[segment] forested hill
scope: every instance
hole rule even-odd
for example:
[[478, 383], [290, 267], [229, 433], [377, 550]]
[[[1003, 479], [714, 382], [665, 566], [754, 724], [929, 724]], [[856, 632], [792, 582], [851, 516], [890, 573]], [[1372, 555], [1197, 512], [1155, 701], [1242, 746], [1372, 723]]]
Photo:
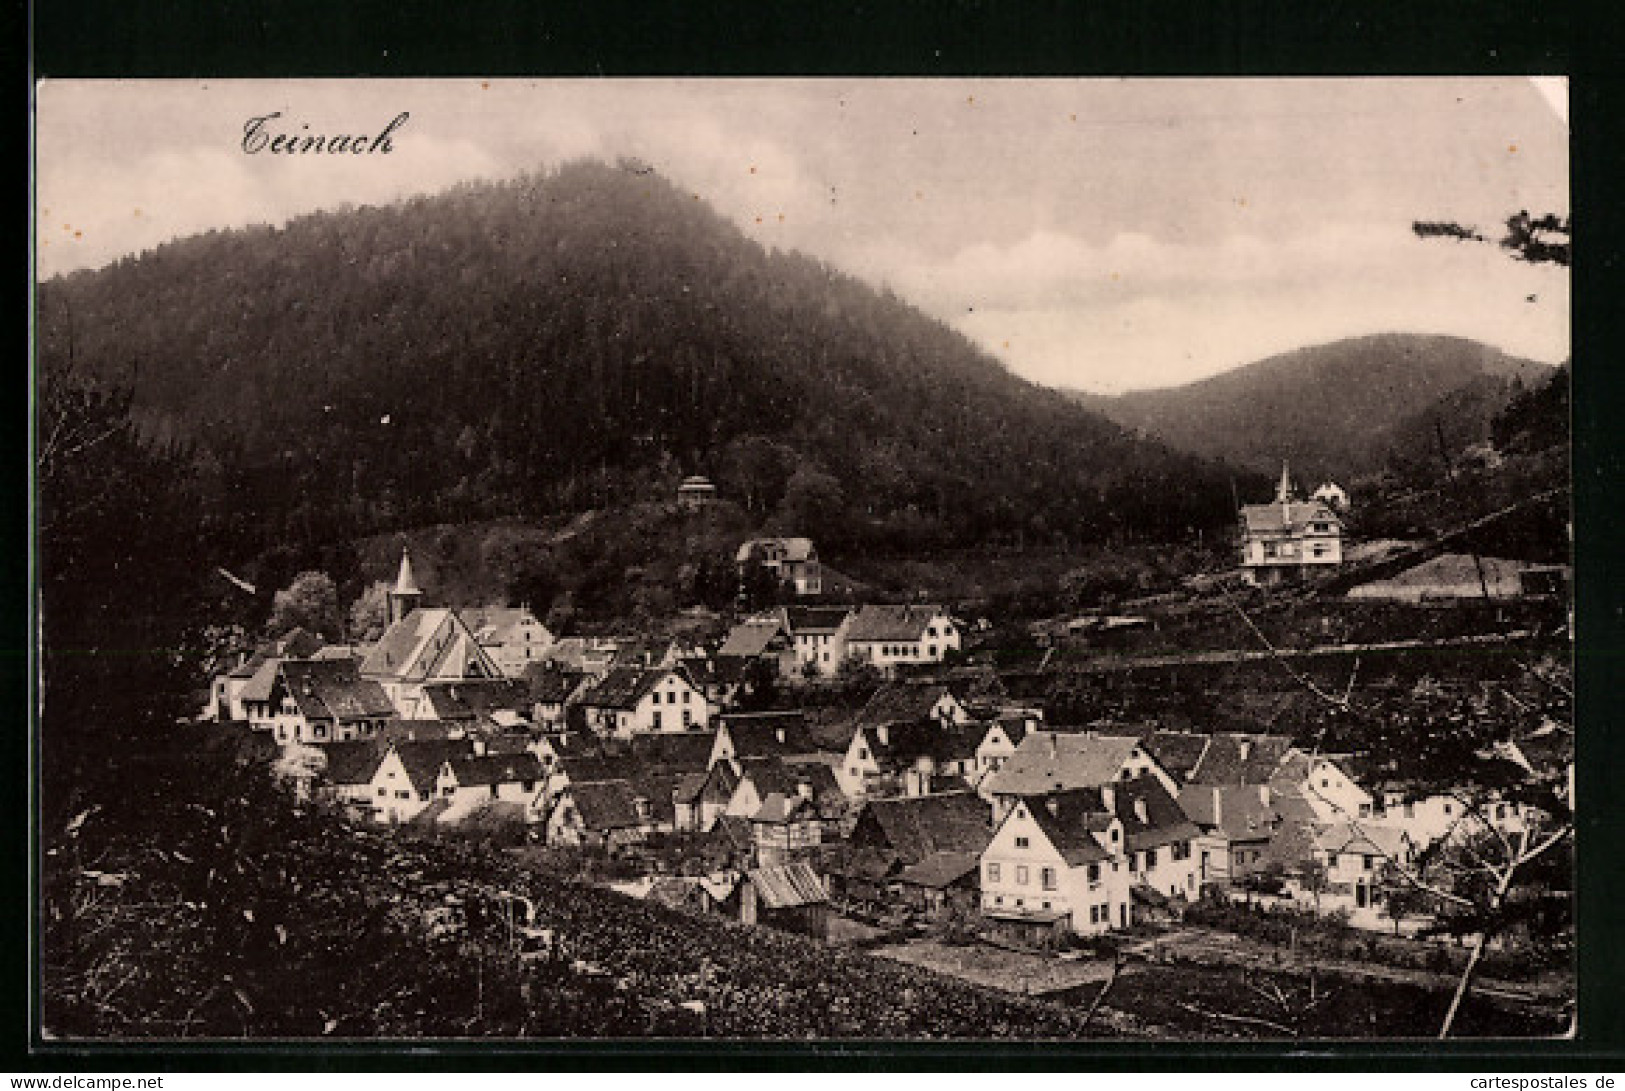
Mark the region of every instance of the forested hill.
[[819, 535], [853, 546], [1099, 540], [1116, 533], [1172, 536], [1231, 520], [1227, 473], [1129, 434], [1065, 396], [1019, 379], [954, 331], [903, 302], [799, 254], [770, 251], [647, 168], [580, 163], [506, 183], [470, 185], [393, 205], [317, 213], [278, 227], [212, 232], [40, 287], [42, 374], [60, 373], [71, 349], [77, 371], [134, 384], [136, 412], [147, 434], [194, 443], [201, 473], [245, 545], [272, 536], [320, 542], [412, 525], [496, 516], [538, 517], [670, 495], [682, 474], [703, 473], [762, 521], [816, 522]]
[[1477, 440], [1486, 422], [1523, 386], [1538, 386], [1553, 373], [1550, 366], [1510, 356], [1479, 342], [1454, 337], [1387, 334], [1345, 340], [1286, 353], [1186, 386], [1107, 397], [1080, 396], [1082, 403], [1129, 427], [1163, 438], [1182, 449], [1263, 472], [1277, 472], [1285, 459], [1308, 475], [1345, 479], [1381, 468], [1397, 450], [1402, 453], [1415, 446], [1417, 434], [1433, 443], [1432, 419], [1480, 426], [1468, 440]]

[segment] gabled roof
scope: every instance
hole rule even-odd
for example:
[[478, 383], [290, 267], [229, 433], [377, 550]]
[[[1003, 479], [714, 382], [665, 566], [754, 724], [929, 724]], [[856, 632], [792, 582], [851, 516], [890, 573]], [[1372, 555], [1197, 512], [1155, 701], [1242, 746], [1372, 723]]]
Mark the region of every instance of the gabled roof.
[[752, 657], [736, 656], [715, 656], [711, 657], [688, 657], [680, 660], [680, 666], [696, 684], [702, 686], [713, 685], [736, 686], [748, 681], [755, 661]]
[[1142, 739], [1142, 745], [1177, 783], [1185, 781], [1201, 762], [1211, 740], [1209, 735], [1190, 732], [1160, 731], [1153, 732]]
[[1341, 528], [1341, 521], [1326, 503], [1316, 500], [1306, 501], [1292, 501], [1242, 506], [1242, 519], [1248, 534], [1287, 535], [1303, 533], [1310, 523], [1329, 523], [1334, 528]]
[[1052, 846], [1071, 867], [1108, 860], [1110, 856], [1093, 835], [1109, 827], [1111, 815], [1106, 811], [1098, 789], [1083, 788], [1023, 799], [1026, 809]]
[[803, 710], [750, 713], [733, 713], [722, 716], [719, 729], [726, 726], [736, 757], [784, 756], [811, 752], [816, 749]]
[[859, 712], [857, 722], [865, 724], [893, 723], [907, 721], [927, 720], [939, 701], [952, 695], [947, 686], [929, 683], [888, 683], [877, 689]]
[[520, 680], [505, 678], [480, 679], [426, 683], [420, 688], [433, 718], [444, 720], [476, 720], [501, 710], [528, 714], [532, 703], [529, 688]]
[[[417, 608], [389, 627], [363, 660], [361, 671], [364, 675], [422, 681], [441, 673], [452, 650], [460, 645], [459, 636], [466, 637], [470, 653], [479, 660], [481, 669], [489, 677], [500, 677], [500, 672], [455, 611], [443, 608]], [[449, 672], [453, 677], [463, 677], [464, 669], [459, 667]]]
[[843, 806], [846, 799], [830, 766], [819, 762], [788, 763], [777, 757], [742, 758], [740, 780], [749, 779], [761, 799], [775, 793], [789, 797], [798, 793], [801, 784], [807, 785], [820, 809], [826, 812]]
[[618, 756], [607, 756], [602, 754], [562, 755], [553, 767], [554, 774], [562, 777], [573, 785], [579, 783], [624, 780], [640, 771], [636, 761], [628, 755]]
[[776, 638], [788, 641], [788, 634], [778, 621], [746, 621], [732, 628], [717, 653], [717, 657], [755, 657], [767, 654]]
[[459, 612], [463, 621], [481, 644], [488, 646], [499, 645], [520, 640], [519, 628], [526, 623], [541, 625], [529, 609], [522, 607], [487, 606], [476, 608], [465, 608]]
[[321, 749], [326, 759], [324, 778], [328, 783], [336, 785], [354, 785], [370, 783], [387, 750], [386, 744], [374, 739], [336, 742], [330, 743]]
[[[923, 720], [859, 728], [866, 736], [869, 748], [877, 765], [887, 772], [898, 773], [913, 767], [924, 757], [937, 764], [972, 759], [986, 732], [984, 727], [972, 724], [947, 726], [935, 721]], [[886, 737], [883, 742], [880, 736], [883, 732]]]
[[801, 820], [816, 820], [821, 817], [817, 805], [811, 800], [792, 792], [788, 795], [775, 791], [766, 796], [755, 814], [751, 816], [752, 822], [763, 824], [781, 824]]
[[1096, 786], [1118, 780], [1124, 765], [1139, 745], [1136, 737], [1045, 731], [1035, 731], [1023, 738], [1005, 764], [994, 776], [989, 786], [993, 793], [1019, 795], [1045, 795], [1058, 790]]
[[1186, 785], [1179, 794], [1179, 802], [1183, 810], [1198, 826], [1209, 829], [1232, 841], [1267, 840], [1280, 818], [1266, 787], [1254, 785]]
[[991, 810], [988, 804], [973, 792], [958, 792], [868, 801], [863, 808], [879, 828], [884, 840], [905, 864], [918, 862], [935, 853], [947, 851], [980, 854], [992, 837]]
[[527, 667], [524, 677], [530, 687], [530, 699], [533, 703], [548, 704], [562, 704], [568, 701], [587, 683], [589, 676], [584, 672], [558, 669], [550, 664], [535, 663]]
[[767, 537], [748, 540], [741, 545], [736, 553], [736, 563], [742, 564], [757, 558], [770, 549], [776, 550], [781, 560], [793, 562], [803, 562], [816, 559], [816, 553], [811, 539], [804, 537]]
[[1350, 823], [1337, 823], [1317, 830], [1314, 839], [1314, 845], [1317, 851], [1379, 855], [1397, 859], [1403, 856], [1407, 837], [1404, 831], [1393, 827]]
[[279, 674], [281, 659], [273, 657], [262, 657], [255, 669], [241, 688], [239, 698], [243, 702], [267, 703], [271, 700], [276, 680]]
[[391, 748], [401, 763], [413, 787], [419, 791], [432, 791], [436, 786], [441, 768], [446, 762], [472, 755], [472, 742], [466, 738], [430, 741], [404, 742], [391, 744]]
[[679, 778], [673, 790], [673, 801], [677, 804], [687, 804], [692, 805], [698, 801], [705, 786], [711, 775], [710, 770], [703, 772], [694, 772], [682, 774]]
[[256, 650], [239, 665], [227, 673], [227, 678], [242, 679], [247, 679], [253, 676], [263, 663], [269, 658], [264, 651]]
[[448, 763], [459, 786], [465, 787], [498, 784], [517, 783], [540, 780], [542, 769], [539, 761], [532, 752], [526, 752], [452, 758]]
[[567, 790], [586, 829], [602, 832], [639, 827], [645, 823], [638, 815], [635, 801], [637, 796], [631, 784], [623, 780], [574, 783]]
[[810, 865], [804, 862], [795, 862], [786, 865], [754, 869], [747, 872], [747, 879], [755, 889], [762, 907], [769, 910], [778, 910], [827, 903], [828, 899], [821, 881]]
[[633, 709], [650, 692], [671, 674], [687, 680], [681, 672], [665, 668], [647, 669], [632, 667], [616, 667], [580, 696], [579, 703], [586, 706], [624, 710]]
[[926, 627], [939, 618], [947, 616], [941, 606], [930, 604], [917, 605], [866, 605], [861, 607], [854, 616], [847, 638], [849, 643], [885, 641], [912, 642], [924, 639]]
[[281, 684], [296, 703], [300, 712], [307, 720], [330, 719], [335, 721], [386, 718], [394, 715], [395, 707], [379, 683], [360, 678], [354, 660], [305, 660], [285, 659], [280, 664]]
[[1213, 735], [1201, 760], [1189, 777], [1190, 783], [1211, 784], [1268, 784], [1282, 761], [1287, 757], [1293, 746], [1291, 738], [1276, 735], [1224, 733]]
[[643, 769], [677, 773], [688, 772], [702, 772], [708, 767], [713, 738], [709, 732], [690, 731], [681, 733], [675, 732], [652, 733], [637, 735], [626, 741], [627, 752]]
[[[1113, 784], [1113, 810], [1124, 827], [1126, 848], [1130, 851], [1139, 851], [1199, 837], [1200, 831], [1180, 805], [1168, 792], [1160, 780], [1153, 776], [1142, 776]], [[1146, 816], [1141, 820], [1137, 804], [1143, 804]]]
[[855, 611], [853, 607], [833, 606], [789, 606], [784, 608], [786, 623], [793, 634], [806, 633], [835, 633]]
[[276, 650], [281, 657], [302, 659], [311, 657], [324, 646], [325, 642], [322, 638], [301, 627], [296, 627], [275, 640]]

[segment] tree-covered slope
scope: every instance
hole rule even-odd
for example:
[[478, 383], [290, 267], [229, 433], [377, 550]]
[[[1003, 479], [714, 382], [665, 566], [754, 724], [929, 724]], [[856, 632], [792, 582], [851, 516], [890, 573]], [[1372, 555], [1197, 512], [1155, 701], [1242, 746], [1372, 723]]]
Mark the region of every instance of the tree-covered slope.
[[316, 542], [432, 522], [511, 516], [534, 518], [668, 495], [683, 473], [704, 472], [758, 519], [816, 523], [822, 539], [858, 546], [1104, 539], [1118, 532], [1165, 536], [1229, 521], [1229, 485], [1212, 467], [1136, 438], [1062, 395], [1020, 380], [943, 324], [812, 259], [761, 248], [705, 205], [648, 170], [588, 164], [391, 205], [311, 214], [280, 227], [209, 233], [40, 287], [41, 367], [62, 368], [68, 357], [107, 380], [133, 382], [138, 416], [149, 433], [195, 442], [204, 479], [222, 514], [217, 531], [247, 551], [273, 539]]
[[1549, 366], [1507, 355], [1489, 346], [1457, 337], [1386, 334], [1345, 340], [1286, 353], [1202, 381], [1175, 388], [1084, 399], [1084, 403], [1127, 427], [1144, 430], [1182, 449], [1268, 473], [1286, 459], [1308, 475], [1345, 479], [1383, 467], [1396, 443], [1408, 449], [1419, 424], [1431, 435], [1430, 413], [1466, 410], [1482, 426], [1514, 391], [1513, 380], [1535, 386], [1552, 371]]

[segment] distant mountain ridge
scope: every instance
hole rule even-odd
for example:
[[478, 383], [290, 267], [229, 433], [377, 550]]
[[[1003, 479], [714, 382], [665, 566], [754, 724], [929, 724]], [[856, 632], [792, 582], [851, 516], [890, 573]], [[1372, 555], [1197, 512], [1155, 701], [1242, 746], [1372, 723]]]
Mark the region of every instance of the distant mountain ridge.
[[1285, 353], [1184, 386], [1111, 396], [1077, 395], [1080, 402], [1127, 427], [1157, 437], [1178, 448], [1263, 473], [1278, 472], [1283, 460], [1309, 476], [1349, 477], [1383, 467], [1395, 445], [1415, 446], [1417, 431], [1448, 407], [1447, 419], [1485, 422], [1522, 386], [1535, 385], [1552, 374], [1552, 366], [1509, 355], [1490, 346], [1464, 338], [1394, 333], [1353, 338]]
[[956, 332], [898, 299], [801, 255], [765, 249], [694, 196], [648, 170], [581, 162], [509, 182], [462, 185], [443, 195], [303, 216], [283, 226], [212, 232], [40, 285], [38, 301], [41, 372], [64, 371], [71, 351], [80, 370], [134, 385], [136, 415], [150, 434], [190, 445], [213, 496], [218, 529], [250, 552], [276, 543], [341, 541], [416, 526], [511, 517], [537, 519], [670, 497], [683, 474], [705, 473], [753, 518], [854, 549], [1104, 540], [1116, 534], [1169, 538], [1229, 522], [1229, 486], [1222, 470], [1133, 435], [1061, 394], [1020, 379]]

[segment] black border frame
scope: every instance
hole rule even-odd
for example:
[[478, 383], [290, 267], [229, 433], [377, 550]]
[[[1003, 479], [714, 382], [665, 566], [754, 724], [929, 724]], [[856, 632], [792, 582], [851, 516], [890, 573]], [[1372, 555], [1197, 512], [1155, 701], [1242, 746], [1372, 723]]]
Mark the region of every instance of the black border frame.
[[[11, 1071], [460, 1071], [476, 1069], [874, 1070], [1059, 1069], [1181, 1071], [1195, 1068], [1443, 1071], [1480, 1070], [1607, 1071], [1625, 1067], [1625, 955], [1621, 951], [1625, 819], [1607, 809], [1609, 773], [1625, 763], [1609, 714], [1623, 706], [1625, 511], [1617, 488], [1625, 457], [1610, 425], [1621, 418], [1622, 383], [1607, 363], [1621, 260], [1616, 182], [1624, 151], [1616, 137], [1625, 21], [1609, 20], [1604, 5], [1513, 0], [1283, 4], [1190, 0], [1170, 4], [892, 0], [892, 4], [815, 0], [773, 6], [712, 0], [487, 2], [476, 13], [426, 0], [261, 0], [38, 0], [0, 8], [28, 31], [30, 123], [36, 78], [523, 76], [1139, 76], [1568, 75], [1571, 80], [1571, 193], [1579, 230], [1574, 279], [1573, 342], [1586, 350], [1588, 365], [1574, 370], [1574, 490], [1576, 558], [1578, 793], [1590, 802], [1579, 825], [1579, 1038], [1549, 1042], [1327, 1042], [1314, 1044], [890, 1042], [436, 1042], [319, 1046], [304, 1043], [95, 1045], [40, 1042], [32, 1026], [2, 1044]], [[30, 517], [9, 571], [30, 576], [0, 583], [0, 600], [28, 629], [0, 647], [0, 681], [33, 711], [32, 475], [17, 496]], [[7, 980], [32, 992], [29, 921], [8, 914], [0, 957]], [[11, 875], [32, 874], [35, 853], [26, 836], [4, 840], [4, 864]], [[29, 769], [27, 737], [14, 730], [2, 742], [12, 770]], [[31, 831], [30, 792], [13, 791], [13, 831]], [[6, 433], [30, 461], [28, 429]]]

